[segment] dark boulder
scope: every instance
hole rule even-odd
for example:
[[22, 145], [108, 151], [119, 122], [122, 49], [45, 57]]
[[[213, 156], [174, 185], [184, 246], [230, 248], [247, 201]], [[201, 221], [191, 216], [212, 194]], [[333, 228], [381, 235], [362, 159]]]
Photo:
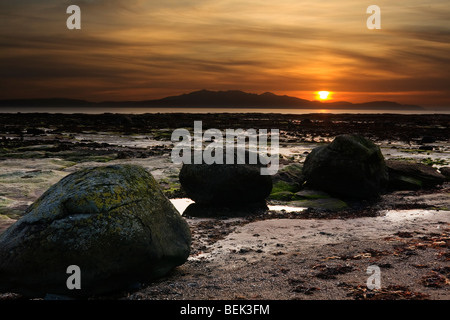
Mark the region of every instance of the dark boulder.
[[436, 138], [433, 136], [423, 136], [420, 142], [420, 143], [424, 144], [422, 143], [432, 143], [436, 142]]
[[439, 170], [441, 174], [445, 176], [448, 182], [450, 179], [450, 167], [441, 167]]
[[200, 164], [188, 164], [184, 163], [179, 174], [179, 179], [183, 189], [188, 196], [198, 204], [211, 206], [234, 206], [262, 202], [268, 197], [272, 189], [272, 180], [270, 175], [261, 175], [261, 169], [264, 165], [259, 162], [256, 164], [249, 164], [248, 157], [249, 153], [247, 151], [245, 164], [237, 164], [235, 152], [235, 164], [225, 164], [225, 152], [223, 152], [224, 160], [223, 164], [208, 164], [204, 163]]
[[389, 188], [395, 190], [415, 190], [433, 187], [442, 183], [446, 180], [445, 176], [432, 167], [424, 164], [405, 161], [387, 160], [386, 164], [388, 168], [389, 176]]
[[[47, 190], [27, 211], [25, 216], [9, 228], [0, 238], [0, 292], [16, 292], [28, 295], [60, 294], [70, 296], [87, 296], [125, 289], [140, 282], [154, 279], [164, 275], [173, 268], [184, 263], [189, 256], [191, 237], [188, 225], [168, 199], [164, 195], [155, 179], [144, 168], [128, 165], [118, 165], [80, 170], [67, 176]], [[69, 290], [65, 284], [69, 276], [66, 271], [70, 265], [77, 265], [81, 271], [81, 289]]]
[[340, 135], [335, 138], [333, 142], [328, 145], [315, 148], [306, 158], [303, 168], [303, 174], [305, 177], [306, 185], [329, 193], [336, 196], [364, 199], [378, 196], [385, 186], [388, 180], [388, 175], [384, 159], [379, 147], [369, 140], [361, 136], [355, 135]]

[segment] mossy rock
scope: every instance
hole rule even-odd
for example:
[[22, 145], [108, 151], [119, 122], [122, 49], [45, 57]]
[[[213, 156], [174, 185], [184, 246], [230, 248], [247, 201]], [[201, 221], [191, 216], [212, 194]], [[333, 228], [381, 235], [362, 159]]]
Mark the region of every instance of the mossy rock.
[[425, 188], [430, 188], [445, 182], [446, 178], [443, 174], [438, 172], [435, 168], [424, 164], [405, 161], [387, 160], [386, 162], [389, 172], [389, 188], [396, 190], [415, 190]]
[[[140, 282], [154, 279], [164, 275], [173, 268], [184, 263], [189, 255], [191, 238], [189, 227], [172, 204], [164, 195], [158, 184], [151, 174], [141, 167], [130, 165], [117, 165], [84, 169], [67, 176], [51, 187], [33, 204], [27, 210], [25, 216], [7, 230], [0, 238], [0, 291], [16, 292], [28, 295], [42, 295], [48, 293], [81, 296], [86, 296], [125, 289]], [[66, 286], [67, 275], [66, 270], [69, 265], [78, 265], [81, 270], [81, 290], [69, 290]]]
[[279, 172], [272, 176], [273, 186], [272, 193], [277, 193], [283, 191], [289, 191], [294, 193], [300, 190], [304, 182], [304, 177], [302, 171], [302, 165], [297, 163], [292, 163], [282, 168]]
[[292, 184], [288, 182], [283, 181], [279, 181], [275, 183], [274, 182], [272, 189], [271, 194], [274, 194], [282, 192], [289, 192], [294, 193], [298, 191], [300, 186]]
[[332, 197], [328, 194], [322, 191], [309, 189], [305, 189], [298, 192], [295, 195], [300, 199], [312, 200], [317, 199], [324, 199]]
[[442, 175], [445, 176], [446, 180], [449, 181], [450, 181], [450, 167], [441, 167], [439, 170]]
[[269, 199], [274, 200], [284, 201], [288, 201], [295, 200], [292, 198], [295, 198], [295, 193], [287, 191], [280, 191], [282, 192], [277, 192], [273, 193], [273, 191], [269, 197]]
[[286, 191], [279, 191], [282, 190], [292, 190], [296, 191], [296, 189], [289, 185], [283, 185], [282, 183], [281, 187], [276, 185], [274, 187], [275, 193], [273, 190], [269, 198], [269, 199], [276, 200], [284, 201], [299, 200], [307, 200], [324, 199], [331, 198], [331, 196], [323, 191], [313, 190], [307, 189], [296, 192]]
[[401, 175], [399, 174], [393, 175], [395, 174], [391, 174], [390, 177], [390, 185], [389, 185], [392, 189], [399, 190], [416, 190], [420, 189], [424, 186], [423, 185], [422, 181], [413, 177]]
[[292, 163], [287, 165], [280, 170], [280, 173], [285, 173], [291, 175], [291, 177], [301, 178], [299, 177], [302, 175], [303, 169], [303, 165], [299, 163]]
[[0, 196], [0, 207], [6, 207], [12, 204], [13, 202], [14, 204], [14, 200], [8, 198], [3, 196]]

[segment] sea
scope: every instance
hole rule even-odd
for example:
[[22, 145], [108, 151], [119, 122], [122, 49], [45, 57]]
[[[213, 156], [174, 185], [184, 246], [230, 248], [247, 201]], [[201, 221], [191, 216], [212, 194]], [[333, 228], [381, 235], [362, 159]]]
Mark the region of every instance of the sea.
[[446, 108], [415, 110], [368, 110], [334, 109], [279, 109], [257, 108], [144, 108], [102, 107], [84, 108], [62, 107], [5, 107], [0, 109], [0, 113], [41, 113], [64, 114], [74, 114], [78, 113], [89, 114], [103, 114], [107, 113], [118, 114], [134, 114], [169, 113], [250, 113], [275, 114], [310, 114], [319, 113], [342, 114], [450, 114], [450, 107]]

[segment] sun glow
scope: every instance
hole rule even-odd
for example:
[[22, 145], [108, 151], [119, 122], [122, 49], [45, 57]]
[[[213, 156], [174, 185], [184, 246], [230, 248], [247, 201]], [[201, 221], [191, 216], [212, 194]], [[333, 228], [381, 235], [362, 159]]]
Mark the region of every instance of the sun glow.
[[325, 100], [329, 99], [330, 92], [326, 91], [321, 91], [317, 92], [318, 95], [320, 100]]

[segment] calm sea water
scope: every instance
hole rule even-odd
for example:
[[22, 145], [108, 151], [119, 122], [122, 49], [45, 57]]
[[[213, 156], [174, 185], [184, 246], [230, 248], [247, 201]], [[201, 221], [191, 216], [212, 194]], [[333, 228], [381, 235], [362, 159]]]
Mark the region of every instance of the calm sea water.
[[79, 108], [49, 107], [45, 108], [39, 107], [32, 107], [26, 108], [23, 107], [19, 108], [0, 108], [0, 113], [52, 113], [71, 114], [75, 113], [96, 114], [110, 113], [127, 114], [165, 113], [259, 113], [300, 114], [323, 113], [346, 114], [382, 114], [386, 113], [395, 114], [450, 114], [450, 108], [431, 109], [419, 110], [355, 110], [337, 109], [333, 110], [321, 109], [274, 109], [252, 108], [104, 108]]

